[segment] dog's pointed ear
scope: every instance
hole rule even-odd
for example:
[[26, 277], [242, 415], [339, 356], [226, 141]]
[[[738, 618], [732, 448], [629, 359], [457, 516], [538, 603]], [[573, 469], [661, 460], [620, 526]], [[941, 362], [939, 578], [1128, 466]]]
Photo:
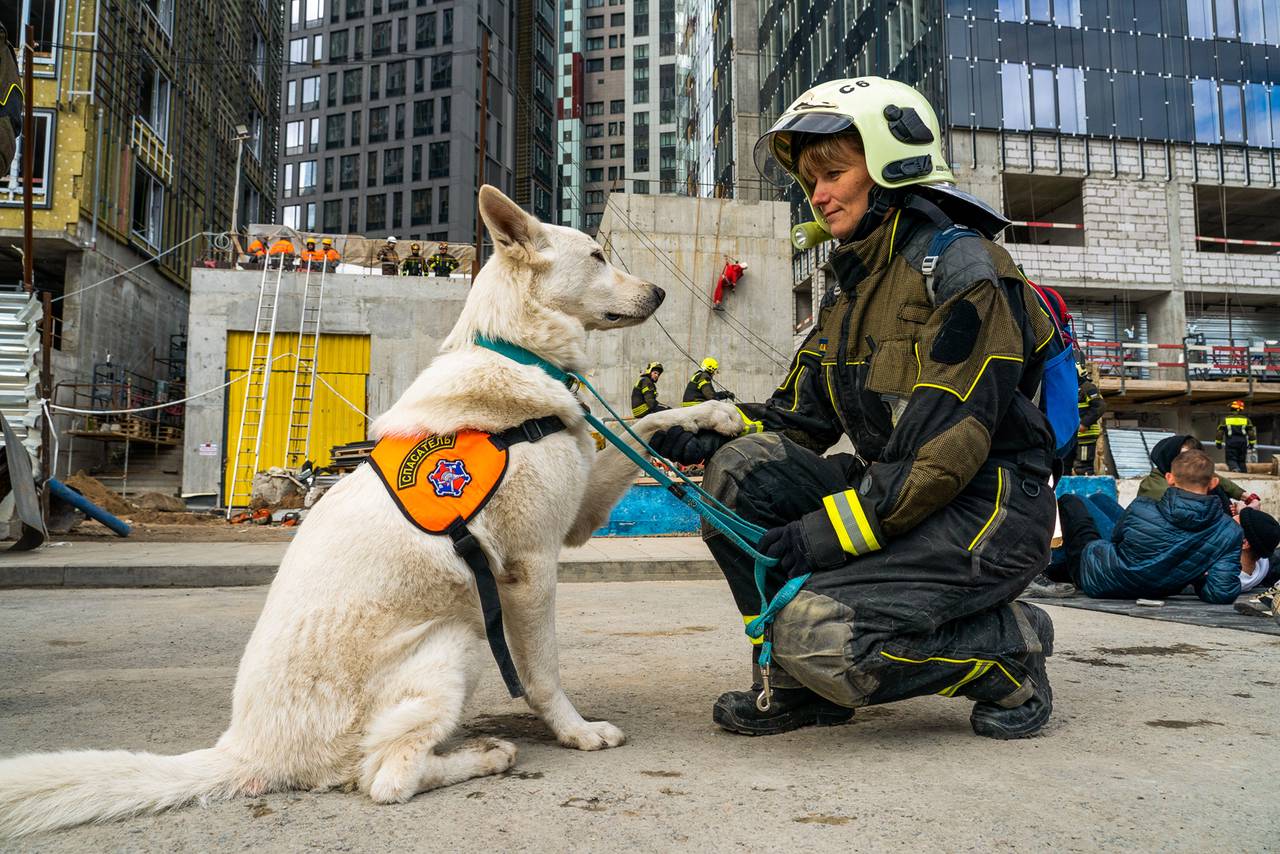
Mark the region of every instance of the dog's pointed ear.
[[493, 239], [496, 251], [520, 256], [530, 261], [536, 259], [539, 249], [547, 244], [541, 223], [522, 209], [498, 189], [486, 184], [480, 188], [478, 201], [482, 218]]

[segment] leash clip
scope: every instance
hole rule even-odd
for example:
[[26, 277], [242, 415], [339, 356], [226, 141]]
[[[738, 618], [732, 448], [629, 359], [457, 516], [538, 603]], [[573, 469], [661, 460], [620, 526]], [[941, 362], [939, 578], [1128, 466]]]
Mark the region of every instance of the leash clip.
[[768, 712], [771, 706], [771, 700], [772, 692], [770, 674], [771, 669], [769, 665], [765, 665], [761, 667], [762, 689], [756, 700], [756, 707], [761, 712]]

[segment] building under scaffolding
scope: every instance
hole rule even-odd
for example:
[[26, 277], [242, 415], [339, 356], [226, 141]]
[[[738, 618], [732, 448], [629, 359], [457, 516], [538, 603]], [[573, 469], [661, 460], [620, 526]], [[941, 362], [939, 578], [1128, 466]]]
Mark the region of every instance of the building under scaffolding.
[[[123, 3], [106, 0], [21, 0], [4, 6], [4, 25], [16, 44], [28, 23], [35, 27], [33, 106], [35, 119], [33, 184], [36, 288], [53, 292], [54, 330], [53, 373], [63, 395], [99, 409], [104, 401], [155, 393], [162, 402], [182, 380], [186, 359], [174, 355], [173, 344], [185, 335], [191, 268], [212, 253], [217, 235], [229, 230], [233, 205], [239, 203], [240, 222], [254, 221], [273, 208], [283, 16], [281, 4], [250, 0], [147, 0]], [[21, 141], [11, 169], [0, 177], [0, 288], [20, 289], [22, 219]], [[123, 454], [124, 422], [95, 421], [121, 429], [93, 430], [83, 419], [61, 416], [55, 419], [64, 458], [70, 431], [111, 433], [95, 443], [77, 439], [74, 465], [88, 467]], [[239, 200], [235, 199], [238, 124], [246, 127]], [[102, 374], [108, 363], [114, 379]]]

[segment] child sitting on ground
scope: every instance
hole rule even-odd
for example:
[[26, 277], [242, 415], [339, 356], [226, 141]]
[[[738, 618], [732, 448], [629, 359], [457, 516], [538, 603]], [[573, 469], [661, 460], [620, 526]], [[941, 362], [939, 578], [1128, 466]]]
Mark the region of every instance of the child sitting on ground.
[[1191, 449], [1176, 455], [1165, 478], [1170, 487], [1158, 501], [1137, 497], [1117, 522], [1110, 540], [1101, 538], [1087, 505], [1075, 495], [1065, 495], [1058, 501], [1069, 575], [1080, 591], [1093, 598], [1169, 598], [1190, 583], [1202, 600], [1211, 604], [1230, 604], [1240, 592], [1242, 529], [1222, 508], [1218, 498], [1210, 494], [1218, 485], [1213, 462], [1203, 451]]

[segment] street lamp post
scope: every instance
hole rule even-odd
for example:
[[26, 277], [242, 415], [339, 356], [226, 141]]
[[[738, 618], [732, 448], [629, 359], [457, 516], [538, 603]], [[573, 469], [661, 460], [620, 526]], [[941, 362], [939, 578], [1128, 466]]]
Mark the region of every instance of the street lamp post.
[[[252, 137], [246, 125], [236, 125], [233, 139], [237, 144], [237, 150], [231, 221], [232, 240], [237, 242], [239, 237], [238, 230], [239, 194], [244, 143]], [[235, 244], [233, 241], [233, 253], [235, 252]]]

